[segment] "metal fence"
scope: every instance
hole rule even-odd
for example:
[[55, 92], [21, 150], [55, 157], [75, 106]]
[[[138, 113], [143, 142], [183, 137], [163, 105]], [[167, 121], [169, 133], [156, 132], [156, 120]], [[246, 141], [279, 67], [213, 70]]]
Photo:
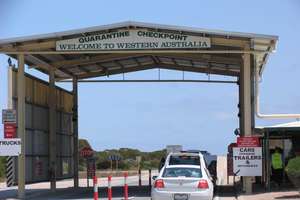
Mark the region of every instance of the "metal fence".
[[[25, 122], [26, 126], [26, 139], [25, 143], [26, 163], [26, 183], [45, 181], [49, 181], [49, 129], [48, 110], [49, 112], [48, 104], [49, 84], [46, 82], [30, 75], [26, 74], [26, 105], [25, 110], [26, 114], [26, 118]], [[73, 175], [73, 142], [72, 117], [73, 97], [72, 93], [57, 87], [56, 92], [57, 99], [56, 126], [57, 162], [56, 175], [57, 173], [57, 179], [71, 178]], [[10, 175], [10, 181], [6, 183], [9, 186], [17, 184], [17, 165], [18, 163], [17, 158], [13, 158], [13, 164], [9, 163], [10, 164], [7, 168], [7, 175]], [[12, 69], [12, 92], [13, 108], [17, 109], [17, 97], [16, 70]]]

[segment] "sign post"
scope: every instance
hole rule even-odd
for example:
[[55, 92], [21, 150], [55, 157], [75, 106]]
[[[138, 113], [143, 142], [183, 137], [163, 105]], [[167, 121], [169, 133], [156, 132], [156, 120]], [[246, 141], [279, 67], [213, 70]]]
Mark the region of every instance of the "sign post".
[[237, 147], [233, 147], [233, 170], [235, 175], [240, 176], [262, 176], [262, 149], [259, 143], [259, 139], [256, 137], [239, 137], [237, 140]]
[[93, 156], [92, 158], [88, 158], [86, 159], [87, 173], [87, 187], [89, 187], [89, 179], [91, 179], [96, 176], [96, 164], [95, 159]]

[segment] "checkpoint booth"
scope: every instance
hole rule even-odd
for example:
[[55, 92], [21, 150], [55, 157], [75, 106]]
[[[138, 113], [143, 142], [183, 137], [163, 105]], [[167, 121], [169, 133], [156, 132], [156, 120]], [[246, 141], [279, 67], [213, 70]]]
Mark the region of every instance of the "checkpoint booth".
[[[47, 91], [44, 101], [45, 115], [44, 121], [46, 129], [44, 131], [46, 137], [44, 142], [48, 144], [48, 154], [42, 161], [42, 165], [47, 167], [48, 171], [52, 171], [50, 181], [52, 190], [56, 189], [57, 168], [62, 165], [63, 160], [58, 157], [61, 152], [60, 145], [63, 144], [69, 148], [67, 153], [63, 155], [71, 159], [71, 173], [67, 175], [74, 178], [74, 187], [78, 187], [78, 83], [83, 82], [125, 82], [184, 82], [230, 84], [236, 84], [239, 100], [237, 118], [239, 116], [241, 135], [252, 135], [255, 125], [254, 105], [255, 101], [255, 84], [261, 77], [270, 54], [275, 51], [278, 36], [213, 30], [186, 27], [136, 22], [129, 21], [118, 23], [62, 32], [58, 32], [41, 35], [0, 40], [0, 53], [4, 54], [17, 61], [17, 70], [15, 75], [17, 91], [14, 95], [14, 103], [10, 104], [12, 108], [16, 109], [18, 118], [17, 127], [17, 137], [22, 139], [22, 150], [16, 161], [19, 192], [20, 197], [25, 196], [25, 177], [32, 168], [29, 160], [30, 154], [28, 149], [35, 148], [42, 143], [29, 143], [31, 135], [27, 130], [29, 121], [27, 102], [27, 94], [31, 87], [24, 73], [25, 64], [31, 70], [37, 70], [48, 75], [47, 88], [41, 89]], [[64, 92], [56, 92], [55, 82], [72, 82], [72, 91], [66, 92], [73, 103], [68, 103], [67, 110], [62, 110], [71, 115], [70, 130], [67, 131], [70, 136], [66, 141], [58, 137], [57, 125], [60, 121], [57, 109]], [[156, 69], [158, 74], [157, 79], [145, 80], [126, 80], [125, 73]], [[160, 79], [160, 69], [167, 70], [174, 70], [182, 72], [182, 79], [172, 80]], [[206, 79], [186, 80], [184, 74], [186, 72], [203, 73], [208, 75]], [[95, 77], [108, 77], [117, 74], [124, 75], [122, 80], [96, 80]], [[247, 192], [251, 192], [251, 179], [246, 177], [244, 187]], [[218, 76], [227, 76], [229, 80], [212, 79], [209, 75]], [[33, 92], [36, 96], [38, 88], [34, 88]]]
[[[281, 156], [282, 154], [283, 165], [283, 170], [284, 169], [290, 159], [300, 155], [300, 122], [298, 121], [293, 122], [271, 126], [263, 127], [256, 128], [256, 132], [261, 138], [264, 155], [263, 166], [263, 175], [261, 180], [266, 190], [271, 190], [275, 188], [274, 181], [275, 183], [273, 172], [272, 174], [271, 160], [271, 156], [274, 152], [277, 147], [280, 151]], [[292, 185], [287, 176], [284, 170], [282, 171], [282, 183], [281, 187], [291, 188]]]

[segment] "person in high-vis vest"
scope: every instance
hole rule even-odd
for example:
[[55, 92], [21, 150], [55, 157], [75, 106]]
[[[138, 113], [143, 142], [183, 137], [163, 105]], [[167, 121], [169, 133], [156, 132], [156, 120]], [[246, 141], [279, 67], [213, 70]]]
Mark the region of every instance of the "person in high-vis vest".
[[280, 150], [277, 146], [275, 149], [275, 151], [271, 156], [272, 172], [273, 176], [273, 180], [280, 186], [282, 181], [283, 170], [283, 166], [282, 153], [281, 155]]

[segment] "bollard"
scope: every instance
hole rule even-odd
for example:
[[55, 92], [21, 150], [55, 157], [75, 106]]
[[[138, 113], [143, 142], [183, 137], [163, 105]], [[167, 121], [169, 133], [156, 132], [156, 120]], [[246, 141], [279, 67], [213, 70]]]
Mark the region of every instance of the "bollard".
[[124, 200], [128, 200], [128, 186], [127, 182], [128, 172], [125, 172], [124, 175]]
[[149, 169], [149, 185], [150, 189], [152, 185], [152, 180], [151, 169]]
[[94, 200], [98, 200], [98, 187], [97, 180], [97, 176], [95, 176], [93, 177], [94, 191]]
[[138, 170], [139, 178], [139, 186], [142, 186], [141, 175], [141, 169]]
[[108, 177], [108, 200], [112, 200], [112, 194], [111, 181], [112, 178], [110, 174]]

